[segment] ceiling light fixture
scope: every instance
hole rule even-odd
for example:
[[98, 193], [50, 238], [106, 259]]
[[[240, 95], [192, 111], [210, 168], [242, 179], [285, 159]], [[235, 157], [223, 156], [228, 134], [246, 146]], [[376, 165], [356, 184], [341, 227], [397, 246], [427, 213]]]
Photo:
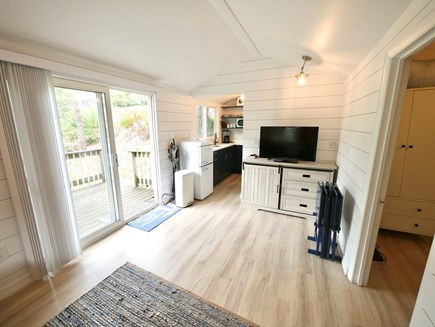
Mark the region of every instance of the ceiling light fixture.
[[309, 75], [308, 74], [304, 72], [305, 63], [308, 61], [311, 61], [312, 58], [309, 56], [305, 55], [301, 57], [304, 61], [301, 67], [301, 71], [295, 75], [295, 78], [297, 78], [297, 83], [299, 87], [302, 87], [305, 83], [306, 79]]

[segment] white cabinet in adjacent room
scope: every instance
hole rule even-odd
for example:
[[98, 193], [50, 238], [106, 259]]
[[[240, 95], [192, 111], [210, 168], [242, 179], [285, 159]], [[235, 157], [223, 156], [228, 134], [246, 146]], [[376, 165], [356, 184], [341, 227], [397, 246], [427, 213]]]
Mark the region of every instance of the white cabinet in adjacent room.
[[435, 218], [433, 214], [435, 206], [435, 194], [434, 190], [435, 180], [435, 170], [433, 169], [435, 160], [435, 148], [433, 144], [435, 137], [435, 129], [433, 125], [435, 118], [435, 88], [407, 89], [393, 160], [381, 223], [380, 227], [395, 230], [431, 236], [435, 233]]

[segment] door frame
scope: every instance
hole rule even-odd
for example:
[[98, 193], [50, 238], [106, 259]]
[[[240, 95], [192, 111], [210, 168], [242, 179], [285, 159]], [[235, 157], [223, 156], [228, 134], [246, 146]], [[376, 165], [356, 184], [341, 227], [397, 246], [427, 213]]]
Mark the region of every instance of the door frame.
[[[127, 89], [123, 87], [100, 85], [68, 78], [60, 75], [53, 76], [53, 83], [55, 87], [62, 87], [82, 90], [86, 91], [99, 92], [106, 94], [107, 97], [106, 102], [108, 124], [113, 134], [113, 127], [112, 110], [110, 98], [110, 89], [135, 93], [149, 96], [150, 100], [149, 117], [150, 139], [151, 145], [153, 150], [151, 164], [151, 171], [155, 204], [151, 208], [157, 205], [162, 196], [161, 186], [160, 161], [158, 135], [157, 121], [156, 98], [154, 94], [148, 92], [140, 91], [133, 89]], [[132, 217], [126, 220], [123, 211], [118, 209], [119, 220], [101, 229], [97, 234], [93, 234], [81, 240], [81, 246], [84, 248], [109, 235], [137, 217]], [[120, 191], [120, 181], [117, 166], [114, 176], [114, 182], [116, 190], [116, 199], [118, 207], [122, 207], [122, 195]], [[116, 153], [115, 137], [112, 134], [109, 140], [112, 154]]]
[[[84, 248], [91, 244], [92, 244], [124, 225], [124, 216], [122, 210], [122, 199], [120, 189], [120, 183], [118, 169], [117, 165], [115, 163], [115, 157], [116, 153], [115, 140], [113, 133], [113, 123], [110, 98], [110, 91], [109, 87], [96, 84], [87, 83], [82, 81], [72, 80], [60, 77], [53, 77], [53, 83], [54, 87], [65, 88], [90, 92], [101, 93], [105, 99], [103, 99], [103, 112], [101, 113], [107, 120], [107, 146], [112, 156], [107, 159], [112, 162], [112, 167], [113, 182], [115, 190], [115, 193], [113, 198], [115, 202], [115, 213], [118, 218], [118, 220], [102, 228], [98, 231], [87, 236], [80, 240], [81, 246]], [[106, 142], [103, 139], [102, 142]]]
[[371, 174], [368, 194], [366, 215], [363, 223], [360, 241], [359, 241], [355, 266], [355, 274], [353, 280], [359, 285], [367, 285], [371, 269], [373, 252], [375, 247], [383, 209], [383, 203], [385, 198], [394, 150], [402, 109], [403, 100], [411, 62], [410, 57], [435, 39], [435, 28], [433, 24], [426, 29], [415, 31], [410, 37], [387, 52], [384, 67], [386, 77], [382, 85], [383, 92], [380, 96], [381, 104], [378, 110], [381, 117], [379, 133], [375, 150], [373, 170]]

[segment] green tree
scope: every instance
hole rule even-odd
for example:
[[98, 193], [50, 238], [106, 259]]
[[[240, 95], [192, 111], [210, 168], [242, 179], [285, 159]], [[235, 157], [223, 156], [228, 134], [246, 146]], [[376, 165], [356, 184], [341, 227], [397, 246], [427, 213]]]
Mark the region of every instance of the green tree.
[[111, 90], [110, 93], [112, 106], [120, 108], [137, 106], [140, 105], [147, 105], [147, 97], [139, 94], [121, 91]]

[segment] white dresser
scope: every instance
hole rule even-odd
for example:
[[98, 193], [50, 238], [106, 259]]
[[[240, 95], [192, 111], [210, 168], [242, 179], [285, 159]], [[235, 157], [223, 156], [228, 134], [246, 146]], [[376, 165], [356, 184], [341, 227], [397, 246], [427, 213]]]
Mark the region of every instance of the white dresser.
[[277, 163], [267, 159], [257, 158], [259, 159], [246, 159], [243, 164], [241, 201], [242, 205], [306, 218], [314, 216], [316, 209], [317, 186], [319, 182], [333, 182], [335, 174], [337, 168], [335, 164], [329, 163], [308, 162], [292, 163], [285, 163], [281, 162]]
[[389, 181], [381, 223], [380, 227], [393, 230], [431, 236], [435, 233], [435, 194], [434, 190], [435, 178], [434, 164], [435, 160], [435, 148], [432, 143], [435, 138], [435, 129], [433, 125], [435, 118], [435, 88], [407, 89], [396, 145]]

